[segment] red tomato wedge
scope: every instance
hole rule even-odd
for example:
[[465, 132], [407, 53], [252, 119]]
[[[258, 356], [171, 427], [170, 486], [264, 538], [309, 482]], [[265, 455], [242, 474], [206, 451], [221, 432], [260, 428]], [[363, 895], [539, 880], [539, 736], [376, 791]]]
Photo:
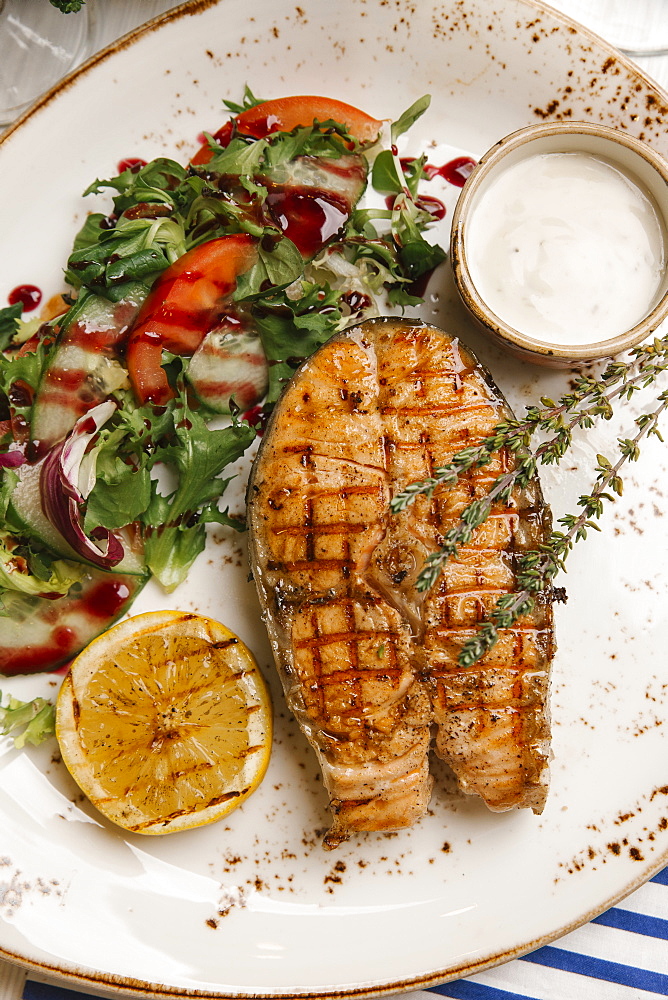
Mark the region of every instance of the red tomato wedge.
[[236, 287], [236, 278], [251, 268], [258, 258], [257, 241], [247, 234], [234, 234], [217, 238], [192, 249], [167, 268], [154, 284], [140, 311], [128, 339], [126, 361], [133, 389], [138, 400], [162, 405], [174, 395], [161, 364], [163, 348], [181, 356], [190, 356], [196, 351], [206, 335], [222, 317], [225, 306]]
[[[224, 147], [229, 143], [234, 125], [241, 134], [261, 139], [276, 131], [290, 131], [298, 126], [306, 127], [311, 126], [315, 120], [320, 121], [332, 120], [345, 125], [352, 136], [361, 142], [372, 143], [378, 136], [382, 123], [356, 108], [338, 100], [315, 96], [292, 96], [264, 102], [241, 113], [226, 123], [213, 137]], [[209, 146], [204, 144], [190, 162], [196, 165], [206, 164], [214, 155]]]

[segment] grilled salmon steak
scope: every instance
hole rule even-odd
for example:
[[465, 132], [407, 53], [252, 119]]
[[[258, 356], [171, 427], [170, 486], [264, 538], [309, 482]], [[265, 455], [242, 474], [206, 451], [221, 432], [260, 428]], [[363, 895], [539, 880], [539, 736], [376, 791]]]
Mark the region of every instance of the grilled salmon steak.
[[511, 412], [485, 370], [458, 341], [432, 326], [389, 318], [369, 321], [335, 336], [302, 365], [283, 393], [258, 451], [248, 491], [251, 566], [288, 704], [319, 757], [335, 821], [324, 842], [331, 847], [355, 832], [393, 830], [411, 825], [426, 812], [431, 792], [430, 747], [451, 766], [463, 791], [479, 795], [493, 811], [527, 806], [540, 813], [546, 796], [549, 747], [548, 684], [553, 645], [551, 604], [546, 599], [510, 629], [502, 630], [497, 644], [470, 669], [458, 666], [458, 652], [501, 595], [515, 591], [515, 554], [542, 544], [551, 525], [537, 480], [498, 507], [446, 567], [431, 592], [418, 592], [415, 582], [425, 559], [470, 501], [486, 494], [494, 478], [513, 467], [513, 455], [497, 452], [488, 465], [461, 476], [456, 486], [423, 495], [397, 516], [390, 512], [390, 499], [409, 484], [428, 477], [456, 452], [477, 443]]

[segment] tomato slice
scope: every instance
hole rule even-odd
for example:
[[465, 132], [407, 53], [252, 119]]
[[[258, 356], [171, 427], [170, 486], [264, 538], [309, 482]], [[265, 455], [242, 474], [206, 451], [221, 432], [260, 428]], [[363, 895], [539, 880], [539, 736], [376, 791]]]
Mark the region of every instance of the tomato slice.
[[188, 357], [194, 353], [208, 332], [222, 317], [225, 306], [236, 287], [236, 278], [251, 268], [257, 259], [257, 240], [246, 234], [234, 234], [217, 238], [192, 249], [167, 268], [154, 284], [140, 311], [128, 339], [126, 361], [133, 389], [138, 400], [162, 405], [174, 395], [161, 364], [163, 349]]
[[[345, 125], [352, 136], [361, 142], [372, 143], [378, 136], [382, 123], [353, 106], [337, 100], [319, 96], [291, 96], [264, 102], [241, 113], [226, 123], [214, 136], [221, 146], [227, 146], [231, 138], [234, 124], [241, 134], [263, 139], [275, 131], [290, 131], [298, 126], [306, 127], [311, 126], [315, 120], [320, 121], [333, 120]], [[213, 154], [208, 144], [201, 147], [191, 161], [195, 166], [209, 162]]]

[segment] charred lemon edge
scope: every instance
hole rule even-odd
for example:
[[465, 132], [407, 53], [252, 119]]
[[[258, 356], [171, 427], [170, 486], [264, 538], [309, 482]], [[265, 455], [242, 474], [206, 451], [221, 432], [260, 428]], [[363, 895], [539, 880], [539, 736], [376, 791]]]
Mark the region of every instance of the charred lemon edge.
[[[228, 815], [249, 798], [262, 782], [270, 761], [273, 732], [273, 711], [269, 688], [251, 651], [237, 635], [219, 621], [193, 612], [173, 611], [149, 611], [123, 620], [91, 641], [76, 657], [61, 685], [56, 704], [56, 735], [62, 759], [73, 780], [98, 812], [111, 822], [130, 833], [145, 835], [160, 835], [192, 829], [218, 821]], [[91, 764], [81, 746], [76, 717], [73, 672], [86, 668], [88, 676], [83, 678], [84, 685], [96, 671], [96, 662], [113, 655], [112, 647], [130, 640], [135, 636], [154, 632], [193, 620], [209, 628], [220, 640], [235, 639], [235, 650], [246, 662], [245, 678], [252, 681], [253, 692], [259, 711], [249, 715], [249, 745], [262, 745], [263, 751], [247, 759], [231, 790], [233, 795], [227, 799], [230, 789], [221, 793], [221, 801], [174, 816], [157, 819], [140, 826], [122, 823], [117, 810], [101, 803]]]

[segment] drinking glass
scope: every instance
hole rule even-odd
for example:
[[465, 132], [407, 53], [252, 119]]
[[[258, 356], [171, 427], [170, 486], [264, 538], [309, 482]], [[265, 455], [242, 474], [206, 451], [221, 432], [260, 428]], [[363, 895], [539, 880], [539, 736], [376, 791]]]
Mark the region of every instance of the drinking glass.
[[552, 5], [593, 30], [627, 54], [633, 56], [643, 56], [662, 55], [668, 53], [668, 0], [548, 0]]
[[6, 126], [15, 120], [31, 103], [83, 60], [90, 53], [91, 25], [92, 17], [87, 4], [78, 12], [63, 14], [47, 0], [0, 0], [0, 126]]

